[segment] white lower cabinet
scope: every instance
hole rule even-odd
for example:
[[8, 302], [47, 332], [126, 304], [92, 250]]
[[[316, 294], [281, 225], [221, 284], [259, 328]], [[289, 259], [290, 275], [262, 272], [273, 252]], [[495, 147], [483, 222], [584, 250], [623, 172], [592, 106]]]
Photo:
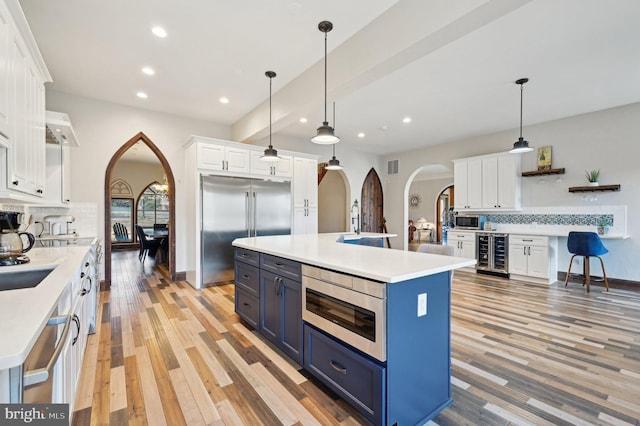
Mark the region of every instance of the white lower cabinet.
[[453, 246], [455, 250], [453, 255], [460, 257], [476, 259], [476, 233], [472, 231], [461, 231], [449, 230], [447, 237], [447, 246]]
[[294, 209], [294, 213], [292, 233], [295, 234], [313, 234], [317, 233], [318, 225], [318, 211], [317, 207], [298, 207]]
[[512, 275], [520, 275], [526, 277], [538, 279], [543, 282], [552, 283], [557, 280], [557, 237], [525, 235], [509, 235], [509, 273]]

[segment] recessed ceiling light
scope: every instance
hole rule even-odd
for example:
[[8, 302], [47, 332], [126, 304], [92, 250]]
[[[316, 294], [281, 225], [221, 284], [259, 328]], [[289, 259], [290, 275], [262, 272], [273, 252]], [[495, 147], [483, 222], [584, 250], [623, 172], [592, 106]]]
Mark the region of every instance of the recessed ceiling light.
[[223, 104], [227, 104], [229, 103], [229, 99], [225, 97], [221, 97], [220, 99], [219, 97], [219, 102]]
[[59, 132], [60, 134], [61, 130], [60, 128], [56, 128], [56, 132]]
[[142, 91], [136, 93], [136, 96], [142, 99], [146, 99], [148, 98], [148, 94], [144, 92], [140, 92]]
[[300, 123], [307, 123], [307, 118], [303, 117], [302, 116], [299, 120]]
[[361, 132], [357, 134], [357, 137], [360, 138], [364, 138], [366, 136], [365, 133]]
[[411, 117], [406, 117], [401, 121], [406, 124], [411, 122], [412, 121]]
[[156, 26], [151, 29], [151, 30], [154, 35], [160, 38], [166, 38], [168, 34], [167, 33], [165, 29], [159, 26]]
[[155, 70], [152, 68], [148, 66], [146, 66], [142, 68], [142, 72], [147, 75], [151, 76], [155, 74]]

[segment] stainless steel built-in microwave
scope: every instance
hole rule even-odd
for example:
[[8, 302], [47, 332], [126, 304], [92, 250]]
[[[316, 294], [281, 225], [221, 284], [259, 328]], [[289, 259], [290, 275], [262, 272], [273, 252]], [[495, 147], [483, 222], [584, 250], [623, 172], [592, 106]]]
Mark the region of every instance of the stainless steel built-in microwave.
[[458, 214], [454, 218], [455, 228], [460, 229], [478, 230], [482, 230], [486, 221], [486, 216], [482, 215], [478, 215]]

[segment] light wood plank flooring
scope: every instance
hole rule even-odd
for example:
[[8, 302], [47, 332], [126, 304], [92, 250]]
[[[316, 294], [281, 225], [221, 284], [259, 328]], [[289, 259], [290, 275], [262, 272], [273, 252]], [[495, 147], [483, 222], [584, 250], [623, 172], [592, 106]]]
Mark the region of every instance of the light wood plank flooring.
[[[77, 425], [260, 425], [296, 424], [351, 425], [367, 423], [357, 412], [291, 362], [240, 321], [233, 311], [233, 284], [195, 291], [185, 282], [169, 282], [165, 271], [157, 269], [149, 258], [142, 267], [135, 252], [113, 253], [113, 290], [101, 294], [100, 323], [96, 334], [89, 337], [73, 421]], [[588, 295], [580, 284], [546, 286], [457, 271], [454, 275], [452, 306], [452, 386], [454, 403], [428, 424], [449, 425], [588, 425], [592, 424], [640, 425], [640, 293], [613, 289], [608, 293], [595, 286]]]

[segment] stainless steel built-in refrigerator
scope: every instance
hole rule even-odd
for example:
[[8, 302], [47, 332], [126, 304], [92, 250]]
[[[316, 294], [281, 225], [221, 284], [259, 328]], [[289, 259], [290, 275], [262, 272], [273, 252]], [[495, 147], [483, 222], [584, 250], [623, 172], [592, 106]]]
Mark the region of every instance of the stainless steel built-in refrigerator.
[[291, 234], [291, 182], [284, 182], [232, 177], [202, 176], [201, 185], [202, 214], [201, 239], [201, 258], [202, 287], [234, 280], [234, 251], [231, 243], [236, 238], [271, 235]]

